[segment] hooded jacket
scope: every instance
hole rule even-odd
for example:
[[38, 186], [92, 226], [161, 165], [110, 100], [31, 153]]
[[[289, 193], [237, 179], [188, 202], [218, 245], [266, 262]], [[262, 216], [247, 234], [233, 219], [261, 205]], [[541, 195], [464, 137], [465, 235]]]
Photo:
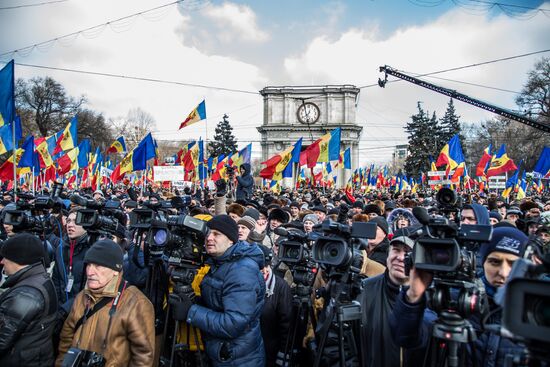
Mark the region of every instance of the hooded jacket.
[[488, 211], [485, 207], [479, 204], [470, 204], [464, 207], [467, 208], [471, 208], [474, 212], [477, 222], [478, 225], [490, 225], [490, 219]]
[[220, 257], [207, 259], [210, 269], [201, 283], [201, 304], [192, 304], [187, 317], [187, 322], [201, 330], [207, 355], [214, 366], [265, 366], [265, 355], [260, 326], [260, 318], [264, 304], [265, 290], [265, 282], [260, 270], [264, 265], [264, 254], [257, 246], [252, 246], [245, 242], [240, 241], [233, 245]]
[[251, 199], [253, 192], [254, 180], [251, 174], [251, 166], [249, 163], [245, 163], [240, 166], [244, 169], [244, 173], [241, 175], [236, 177], [238, 182], [236, 190], [236, 200], [242, 200]]

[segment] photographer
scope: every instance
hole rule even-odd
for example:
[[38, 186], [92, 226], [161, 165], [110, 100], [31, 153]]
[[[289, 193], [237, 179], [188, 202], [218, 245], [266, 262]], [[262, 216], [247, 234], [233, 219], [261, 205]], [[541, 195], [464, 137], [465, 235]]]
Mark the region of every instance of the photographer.
[[90, 248], [88, 232], [82, 227], [76, 224], [77, 208], [73, 208], [69, 213], [66, 220], [66, 226], [68, 242], [64, 242], [56, 249], [55, 256], [55, 267], [52, 276], [52, 280], [54, 284], [61, 312], [66, 316], [69, 312], [74, 298], [83, 287], [85, 278], [84, 259], [86, 252]]
[[[425, 312], [427, 303], [425, 292], [432, 282], [433, 273], [412, 268], [410, 272], [410, 287], [399, 294], [392, 314], [390, 318], [390, 324], [396, 343], [403, 347], [410, 348], [427, 348], [430, 343], [430, 330], [433, 323], [433, 313]], [[522, 232], [514, 228], [499, 227], [494, 229], [491, 241], [483, 245], [480, 250], [484, 273], [481, 278], [485, 287], [489, 303], [489, 317], [486, 323], [491, 324], [500, 324], [501, 312], [493, 300], [496, 290], [505, 284], [513, 263], [522, 256], [528, 239]], [[518, 356], [524, 351], [523, 347], [517, 345], [510, 340], [489, 331], [482, 331], [480, 316], [475, 314], [468, 318], [479, 336], [474, 342], [475, 354], [468, 350], [466, 365], [472, 365], [472, 358], [475, 358], [476, 366], [503, 366], [505, 359], [509, 356]], [[422, 365], [422, 358], [415, 361], [407, 361], [418, 365]]]
[[239, 168], [240, 176], [237, 176], [236, 200], [247, 200], [251, 198], [253, 193], [254, 180], [251, 174], [251, 165], [248, 163], [243, 163]]
[[135, 286], [129, 286], [123, 278], [122, 266], [123, 254], [120, 246], [111, 240], [98, 240], [87, 252], [84, 260], [87, 275], [86, 288], [77, 295], [68, 317], [64, 324], [60, 339], [59, 354], [56, 362], [57, 366], [72, 366], [71, 362], [79, 352], [85, 354], [83, 363], [87, 363], [90, 359], [99, 359], [110, 366], [152, 366], [154, 358], [154, 311], [151, 303]]
[[34, 235], [22, 233], [7, 240], [0, 251], [1, 262], [8, 277], [2, 288], [9, 289], [0, 296], [0, 366], [51, 366], [54, 361], [54, 349], [52, 341], [52, 336], [56, 318], [57, 304], [53, 283], [49, 278], [44, 267], [45, 252], [41, 241]]
[[206, 239], [206, 251], [210, 258], [206, 261], [211, 268], [200, 284], [201, 300], [200, 304], [194, 304], [188, 295], [181, 295], [181, 300], [172, 304], [174, 319], [184, 321], [202, 330], [203, 340], [208, 357], [214, 366], [230, 365], [241, 366], [265, 366], [265, 353], [260, 328], [260, 318], [263, 307], [266, 287], [264, 279], [260, 271], [264, 266], [263, 252], [256, 246], [238, 240], [238, 230], [237, 223], [227, 215], [217, 215], [207, 222], [210, 231]]

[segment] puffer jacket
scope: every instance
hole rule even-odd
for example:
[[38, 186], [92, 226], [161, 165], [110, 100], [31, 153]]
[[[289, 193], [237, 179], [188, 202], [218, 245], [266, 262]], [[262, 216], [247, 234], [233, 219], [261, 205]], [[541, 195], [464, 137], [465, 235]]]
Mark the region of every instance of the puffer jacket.
[[207, 354], [213, 366], [265, 366], [265, 355], [260, 326], [260, 318], [264, 304], [265, 288], [265, 282], [260, 270], [264, 265], [263, 252], [256, 246], [252, 246], [245, 242], [239, 241], [228, 249], [224, 254], [219, 257], [209, 259], [210, 270], [201, 283], [201, 304], [192, 304], [187, 317], [187, 322], [201, 330]]
[[42, 264], [38, 263], [24, 268], [7, 278], [6, 282], [1, 287], [9, 289], [0, 296], [0, 366], [51, 366], [54, 361], [54, 347], [52, 341], [52, 336], [56, 318], [57, 304], [53, 285]]
[[236, 178], [238, 182], [236, 190], [236, 200], [242, 200], [251, 199], [253, 192], [254, 180], [251, 174], [251, 166], [249, 163], [245, 163], [240, 166], [244, 168], [244, 172], [241, 176], [237, 176]]
[[[55, 366], [60, 366], [68, 349], [74, 347], [102, 354], [106, 361], [106, 367], [139, 366], [152, 366], [154, 361], [154, 348], [155, 338], [153, 306], [143, 293], [133, 286], [119, 287], [122, 281], [122, 274], [108, 284], [100, 295], [94, 295], [87, 289], [80, 292], [75, 299], [71, 311], [64, 324], [60, 339], [59, 354]], [[87, 308], [91, 308], [104, 297], [110, 297], [114, 299], [121, 288], [121, 295], [112, 319], [112, 323], [108, 334], [109, 315], [113, 302], [108, 303], [86, 320], [75, 330], [76, 323], [84, 314]], [[107, 334], [106, 349], [102, 350], [103, 341]]]

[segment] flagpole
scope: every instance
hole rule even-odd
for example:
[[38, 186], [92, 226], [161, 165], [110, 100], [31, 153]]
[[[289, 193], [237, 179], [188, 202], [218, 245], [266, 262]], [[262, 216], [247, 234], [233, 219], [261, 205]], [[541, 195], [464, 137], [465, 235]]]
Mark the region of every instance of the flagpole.
[[16, 155], [15, 134], [15, 121], [16, 120], [12, 121], [12, 136], [13, 164], [13, 183], [14, 197], [14, 201], [17, 201], [17, 192], [16, 171], [16, 165], [17, 167], [16, 159]]

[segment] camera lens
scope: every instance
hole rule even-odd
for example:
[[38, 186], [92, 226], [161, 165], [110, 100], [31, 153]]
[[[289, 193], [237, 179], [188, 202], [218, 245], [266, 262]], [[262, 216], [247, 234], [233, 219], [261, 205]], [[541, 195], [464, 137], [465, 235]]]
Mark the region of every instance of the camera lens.
[[449, 263], [451, 259], [451, 254], [449, 253], [449, 249], [443, 248], [435, 248], [431, 250], [431, 261], [433, 264], [440, 265], [445, 265]]
[[534, 325], [545, 327], [550, 327], [550, 296], [542, 297], [539, 295], [527, 295], [525, 305], [531, 305], [527, 307], [526, 311], [525, 309], [527, 322]]
[[285, 257], [288, 258], [296, 259], [299, 258], [300, 254], [300, 252], [299, 248], [291, 247], [289, 247], [285, 252]]
[[339, 243], [329, 243], [324, 250], [323, 258], [328, 262], [334, 261], [335, 259], [339, 259], [341, 255], [340, 256], [340, 251], [341, 247]]
[[156, 245], [161, 246], [165, 245], [167, 238], [167, 231], [164, 229], [158, 229], [155, 233], [153, 239]]

